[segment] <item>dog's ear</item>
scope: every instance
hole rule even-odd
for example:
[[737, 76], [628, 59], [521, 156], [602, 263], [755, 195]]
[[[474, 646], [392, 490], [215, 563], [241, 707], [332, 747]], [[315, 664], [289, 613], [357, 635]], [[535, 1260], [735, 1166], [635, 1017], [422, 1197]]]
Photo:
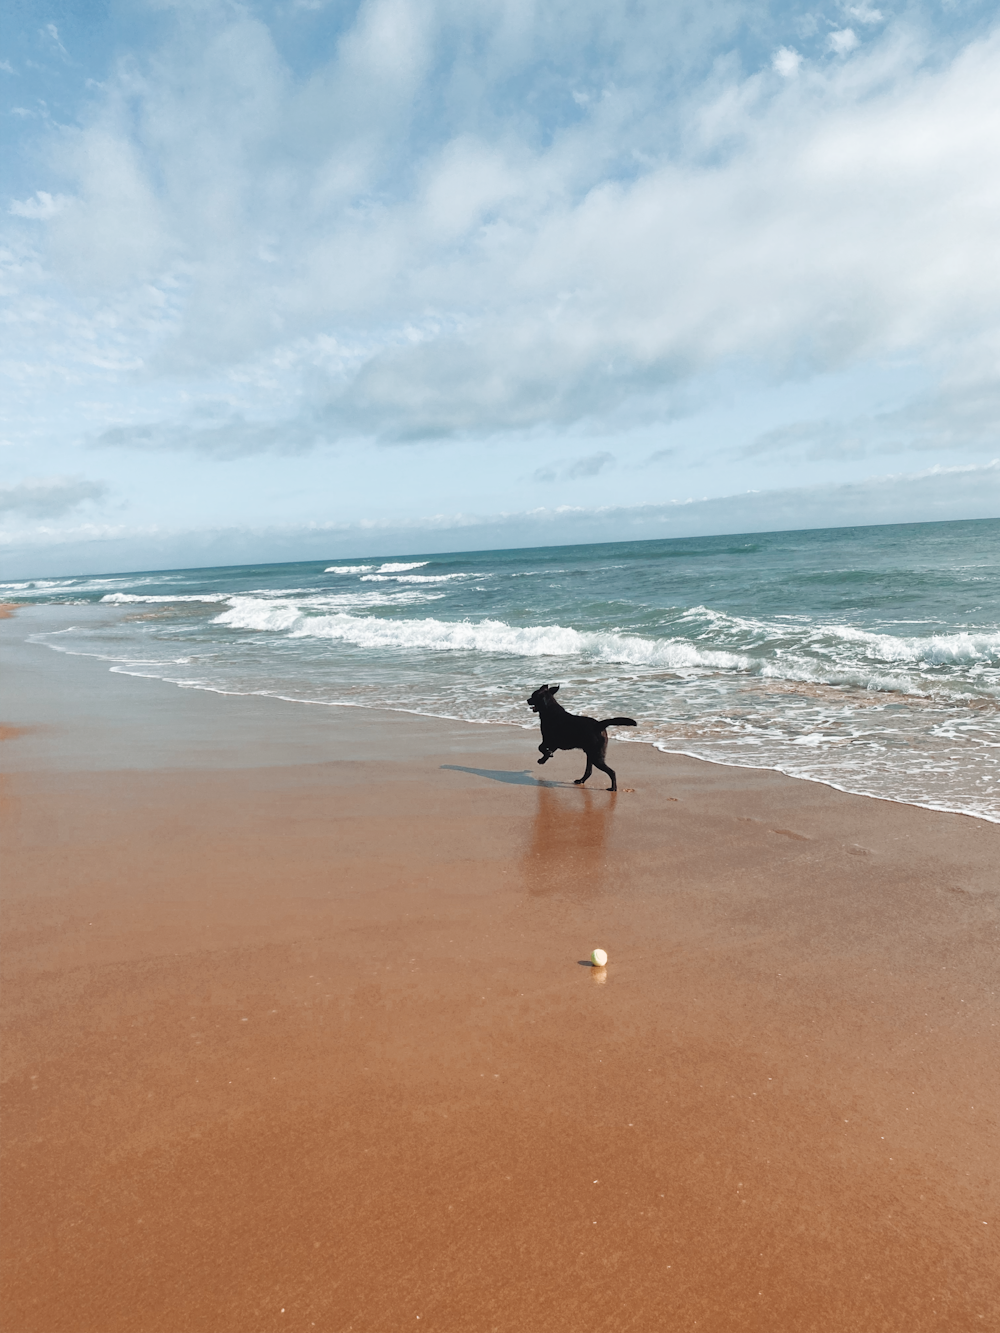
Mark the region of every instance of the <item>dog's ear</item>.
[[555, 685], [546, 687], [551, 694], [557, 693], [560, 688], [560, 684]]

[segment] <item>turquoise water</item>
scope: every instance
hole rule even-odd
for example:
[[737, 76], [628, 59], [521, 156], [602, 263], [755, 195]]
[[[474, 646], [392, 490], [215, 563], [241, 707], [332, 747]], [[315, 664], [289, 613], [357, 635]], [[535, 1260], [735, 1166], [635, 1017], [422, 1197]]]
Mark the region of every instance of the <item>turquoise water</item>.
[[56, 650], [104, 657], [112, 670], [167, 679], [185, 687], [273, 695], [302, 703], [390, 708], [489, 723], [536, 725], [523, 700], [540, 682], [561, 683], [561, 701], [574, 712], [633, 715], [641, 724], [634, 738], [717, 762], [770, 767], [852, 791], [1000, 820], [1000, 519], [439, 555], [418, 555], [41, 580], [0, 585], [3, 600], [54, 601], [80, 606], [69, 629], [37, 637]]

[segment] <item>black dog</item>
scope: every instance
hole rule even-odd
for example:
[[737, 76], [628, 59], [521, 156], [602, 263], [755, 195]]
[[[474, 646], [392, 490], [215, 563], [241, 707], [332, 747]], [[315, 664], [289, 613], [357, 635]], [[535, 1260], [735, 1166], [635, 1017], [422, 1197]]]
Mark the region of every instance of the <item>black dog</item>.
[[610, 726], [637, 726], [635, 720], [623, 717], [616, 717], [600, 721], [586, 716], [569, 714], [554, 698], [560, 685], [542, 685], [532, 695], [526, 702], [540, 716], [542, 744], [538, 747], [542, 755], [539, 764], [545, 764], [557, 749], [582, 749], [587, 757], [586, 772], [574, 785], [584, 784], [590, 777], [595, 766], [608, 774], [611, 780], [610, 791], [617, 791], [616, 773], [604, 763], [608, 741], [606, 728]]

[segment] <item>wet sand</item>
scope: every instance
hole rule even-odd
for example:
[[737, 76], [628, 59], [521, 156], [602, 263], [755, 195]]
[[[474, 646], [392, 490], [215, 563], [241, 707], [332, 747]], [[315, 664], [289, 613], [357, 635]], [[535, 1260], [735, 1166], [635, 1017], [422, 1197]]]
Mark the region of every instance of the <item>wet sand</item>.
[[[582, 756], [561, 755], [539, 770], [533, 732], [213, 695], [107, 673], [106, 663], [66, 658], [23, 640], [55, 613], [34, 607], [0, 626], [5, 761], [3, 1333], [399, 1333], [558, 1333], [568, 1329], [793, 1333], [1000, 1329], [997, 1097], [1000, 826], [835, 792], [768, 772], [719, 767], [621, 742], [611, 746], [622, 792], [573, 788]], [[584, 964], [595, 945], [611, 955], [605, 973]]]

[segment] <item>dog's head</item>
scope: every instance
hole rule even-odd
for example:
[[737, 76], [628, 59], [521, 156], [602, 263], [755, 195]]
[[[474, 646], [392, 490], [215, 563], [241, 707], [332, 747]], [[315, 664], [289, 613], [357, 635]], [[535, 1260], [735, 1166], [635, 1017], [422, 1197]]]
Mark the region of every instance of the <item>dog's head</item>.
[[531, 696], [526, 701], [531, 709], [537, 713], [544, 702], [555, 694], [561, 686], [557, 685], [544, 685], [535, 690]]

